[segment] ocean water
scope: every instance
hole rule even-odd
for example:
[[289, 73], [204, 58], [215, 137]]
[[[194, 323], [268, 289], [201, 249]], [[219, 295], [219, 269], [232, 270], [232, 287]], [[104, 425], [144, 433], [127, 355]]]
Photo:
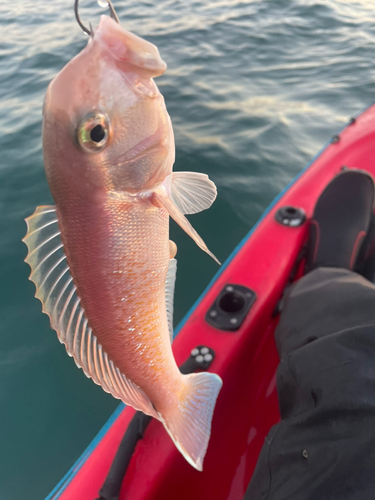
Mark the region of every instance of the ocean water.
[[[368, 0], [136, 0], [113, 0], [123, 26], [157, 45], [168, 66], [168, 72], [157, 80], [173, 122], [176, 141], [176, 169], [206, 172], [218, 186], [218, 198], [210, 210], [191, 217], [192, 223], [222, 262], [253, 225], [270, 202], [348, 119], [375, 100], [375, 3]], [[39, 500], [45, 497], [78, 457], [119, 403], [85, 377], [59, 343], [34, 295], [34, 285], [28, 281], [29, 267], [23, 262], [27, 248], [21, 241], [26, 229], [24, 218], [32, 213], [37, 205], [53, 203], [44, 174], [41, 144], [41, 110], [47, 85], [62, 67], [85, 46], [87, 40], [74, 19], [72, 0], [17, 0], [0, 3], [0, 398], [0, 500]], [[217, 265], [171, 222], [171, 235], [178, 245], [178, 271], [175, 299], [175, 324], [181, 319], [217, 270]], [[81, 15], [83, 21], [95, 25], [103, 11], [94, 0], [82, 0]]]

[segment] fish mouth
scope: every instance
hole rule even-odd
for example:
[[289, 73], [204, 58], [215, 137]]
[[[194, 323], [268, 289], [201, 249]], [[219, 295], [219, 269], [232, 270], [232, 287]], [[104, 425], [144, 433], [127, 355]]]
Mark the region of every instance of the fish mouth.
[[161, 58], [158, 49], [151, 43], [125, 30], [111, 18], [107, 16], [102, 16], [99, 26], [95, 32], [94, 39], [99, 40], [104, 43], [110, 52], [119, 63], [124, 63], [129, 64], [137, 68], [140, 73], [145, 73], [151, 77], [159, 76], [165, 72], [166, 68], [166, 64]]

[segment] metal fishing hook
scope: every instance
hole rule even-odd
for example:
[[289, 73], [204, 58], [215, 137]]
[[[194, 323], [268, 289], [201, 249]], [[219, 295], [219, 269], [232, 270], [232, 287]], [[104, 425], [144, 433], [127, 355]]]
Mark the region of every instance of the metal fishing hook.
[[[90, 36], [93, 37], [93, 30], [91, 24], [90, 25], [90, 29], [86, 28], [82, 22], [79, 16], [78, 10], [78, 6], [79, 0], [75, 0], [74, 7], [75, 16], [78, 23], [81, 28], [84, 32], [85, 33]], [[110, 17], [116, 21], [118, 23], [119, 23], [119, 19], [112, 4], [111, 0], [106, 0], [107, 3], [110, 11]]]

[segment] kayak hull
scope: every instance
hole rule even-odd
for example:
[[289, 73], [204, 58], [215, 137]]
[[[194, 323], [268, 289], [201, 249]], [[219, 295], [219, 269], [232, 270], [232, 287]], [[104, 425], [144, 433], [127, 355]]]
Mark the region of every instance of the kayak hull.
[[[341, 131], [271, 205], [256, 226], [233, 252], [181, 325], [173, 346], [176, 361], [180, 365], [188, 358], [192, 349], [203, 344], [215, 351], [215, 358], [209, 370], [220, 375], [224, 384], [217, 401], [212, 424], [212, 433], [202, 472], [198, 472], [187, 463], [176, 449], [160, 422], [153, 419], [135, 449], [122, 484], [120, 500], [176, 500], [197, 500], [211, 498], [218, 500], [241, 500], [254, 470], [259, 453], [269, 429], [280, 420], [276, 390], [276, 373], [278, 359], [273, 336], [278, 320], [274, 312], [291, 275], [307, 237], [308, 221], [312, 214], [316, 201], [328, 182], [344, 167], [362, 169], [375, 175], [375, 104], [365, 111]], [[51, 500], [95, 500], [104, 481], [121, 440], [135, 412], [132, 408], [121, 406], [89, 448], [47, 498]], [[221, 331], [205, 322], [205, 315], [223, 288], [230, 282], [247, 287], [256, 292], [256, 299], [238, 331]], [[307, 221], [298, 227], [285, 226], [276, 221], [275, 213], [284, 206], [298, 207], [305, 212]]]

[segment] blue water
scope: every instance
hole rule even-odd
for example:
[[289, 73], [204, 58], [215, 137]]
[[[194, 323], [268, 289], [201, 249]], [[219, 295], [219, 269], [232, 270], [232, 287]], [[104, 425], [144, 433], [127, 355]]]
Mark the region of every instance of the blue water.
[[[157, 80], [173, 122], [176, 139], [176, 170], [194, 170], [208, 173], [218, 186], [218, 199], [210, 210], [191, 217], [191, 222], [222, 262], [255, 222], [273, 198], [303, 167], [320, 148], [350, 117], [375, 100], [375, 4], [369, 0], [193, 0], [113, 0], [123, 26], [156, 44], [168, 66], [167, 73]], [[65, 353], [34, 295], [34, 285], [28, 281], [29, 267], [23, 262], [27, 247], [20, 241], [25, 233], [24, 218], [32, 213], [36, 205], [53, 203], [43, 170], [41, 143], [41, 110], [46, 87], [59, 70], [84, 47], [87, 40], [74, 20], [72, 0], [18, 0], [0, 4], [0, 358], [0, 500], [39, 500], [46, 496], [81, 453], [119, 403], [88, 380]], [[170, 232], [178, 245], [178, 272], [175, 301], [175, 324], [180, 320], [217, 270], [217, 265], [172, 223]], [[84, 22], [96, 24], [102, 11], [95, 1], [82, 0], [81, 15]]]

